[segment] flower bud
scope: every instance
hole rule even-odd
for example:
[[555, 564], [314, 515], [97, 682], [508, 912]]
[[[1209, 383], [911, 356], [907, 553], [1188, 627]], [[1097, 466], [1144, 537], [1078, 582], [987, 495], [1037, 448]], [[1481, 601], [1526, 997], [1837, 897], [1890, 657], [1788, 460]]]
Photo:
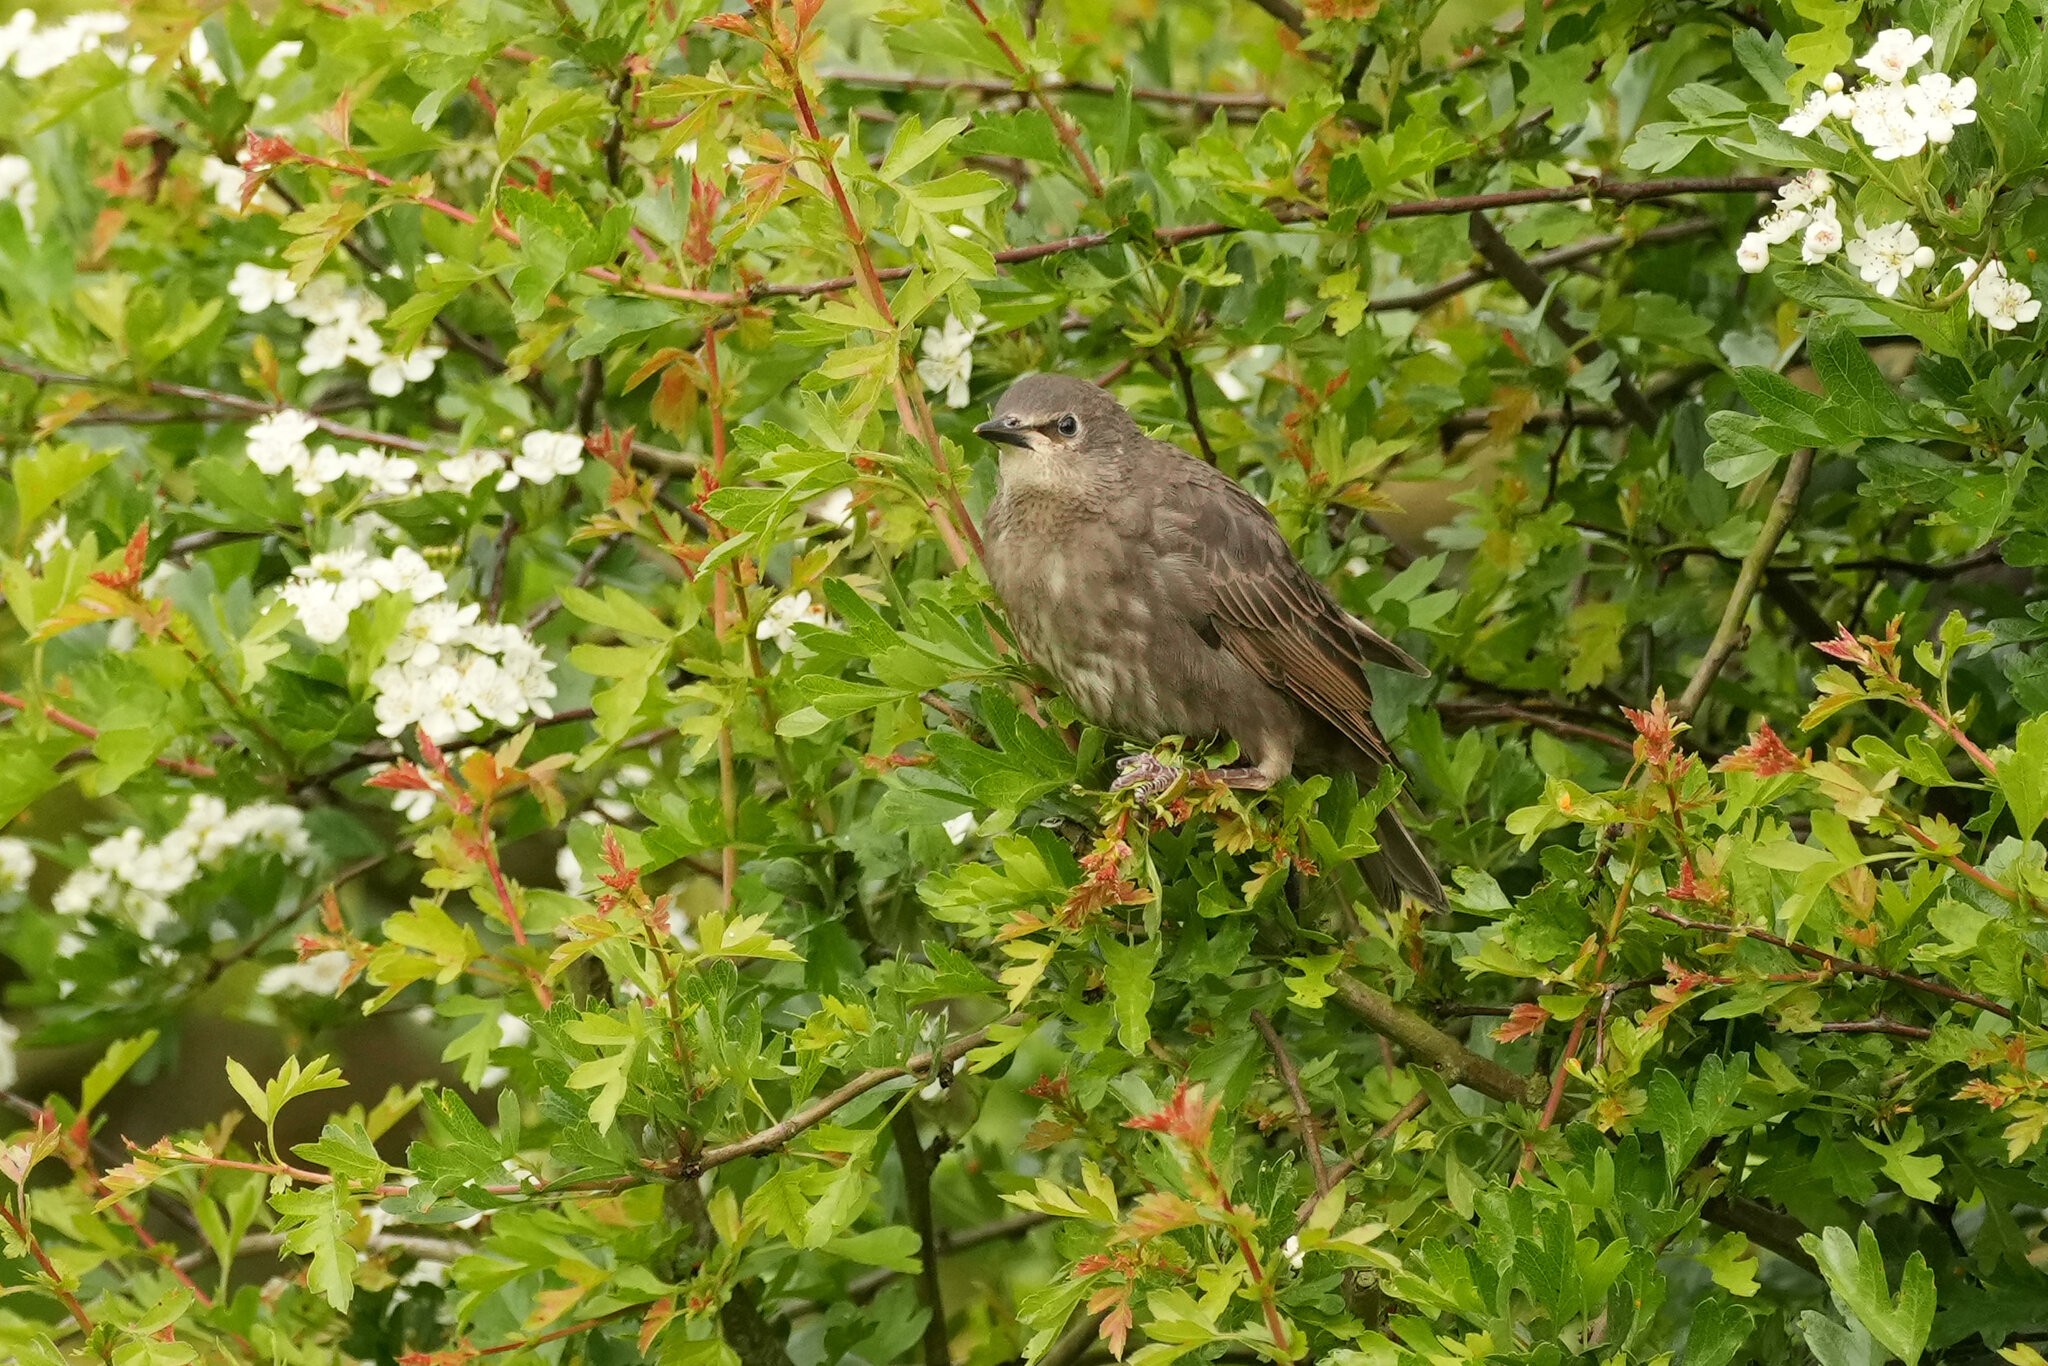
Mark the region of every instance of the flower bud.
[[1823, 90], [1830, 95], [1840, 93], [1844, 88], [1844, 83], [1839, 73], [1830, 71], [1823, 79], [1822, 84]]
[[1922, 245], [1915, 250], [1912, 256], [1912, 263], [1916, 269], [1925, 269], [1931, 267], [1935, 260], [1935, 252], [1931, 246]]

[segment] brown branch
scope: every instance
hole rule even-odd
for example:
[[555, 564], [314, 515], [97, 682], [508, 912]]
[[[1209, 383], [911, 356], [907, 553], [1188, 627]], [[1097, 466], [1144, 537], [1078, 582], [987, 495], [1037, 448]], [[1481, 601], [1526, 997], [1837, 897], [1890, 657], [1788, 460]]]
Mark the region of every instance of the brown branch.
[[[1637, 234], [1617, 233], [1605, 234], [1523, 258], [1532, 269], [1542, 273], [1570, 267], [1619, 247], [1673, 241], [1719, 231], [1720, 221], [1705, 217], [1696, 217], [1653, 227]], [[1443, 281], [1407, 294], [1376, 297], [1367, 304], [1367, 311], [1422, 310], [1479, 284], [1500, 278], [1493, 266], [1483, 263]]]
[[[1019, 94], [1015, 82], [973, 77], [932, 77], [906, 74], [844, 70], [820, 71], [820, 78], [830, 83], [876, 89], [954, 91], [999, 96]], [[1259, 111], [1277, 106], [1275, 99], [1261, 92], [1217, 91], [1179, 91], [1160, 87], [1132, 86], [1127, 93], [1138, 102], [1166, 104], [1202, 110]], [[1115, 98], [1124, 92], [1108, 83], [1054, 79], [1038, 81], [1038, 90], [1046, 94], [1070, 93]]]
[[327, 893], [372, 870], [390, 855], [381, 853], [365, 857], [343, 867], [322, 883], [319, 891], [301, 900], [284, 915], [275, 917], [266, 927], [225, 956], [210, 960], [196, 985], [201, 989], [218, 980], [228, 969], [261, 951], [268, 942], [301, 917], [321, 904]]
[[1022, 1020], [1020, 1012], [965, 1036], [937, 1051], [915, 1054], [899, 1066], [879, 1067], [863, 1072], [834, 1091], [805, 1106], [778, 1123], [740, 1139], [701, 1150], [695, 1156], [681, 1158], [658, 1166], [656, 1170], [673, 1177], [691, 1178], [738, 1159], [773, 1152], [877, 1087], [900, 1078], [926, 1075], [950, 1067], [954, 1061], [986, 1043], [995, 1028]]
[[1449, 700], [1437, 703], [1437, 710], [1448, 725], [1469, 727], [1496, 723], [1521, 722], [1560, 736], [1604, 745], [1632, 752], [1633, 742], [1625, 736], [1540, 711], [1504, 702]]
[[1901, 1023], [1882, 1016], [1866, 1020], [1824, 1022], [1818, 1025], [1819, 1032], [1853, 1034], [1882, 1034], [1918, 1040], [1926, 1040], [1932, 1037], [1932, 1031], [1928, 1028]]
[[1169, 357], [1180, 389], [1191, 428], [1204, 457], [1213, 466], [1219, 462], [1201, 415], [1192, 372], [1182, 347], [1169, 347]]
[[[1474, 213], [1467, 219], [1470, 242], [1501, 279], [1511, 285], [1531, 307], [1541, 309], [1544, 323], [1575, 356], [1582, 349], [1595, 355], [1606, 351], [1606, 347], [1568, 321], [1563, 301], [1546, 286], [1541, 275], [1529, 261], [1521, 257], [1482, 213]], [[1616, 408], [1634, 425], [1646, 433], [1654, 432], [1658, 417], [1620, 364], [1620, 355], [1612, 353], [1616, 362], [1614, 397]]]
[[1316, 1195], [1318, 1199], [1331, 1188], [1333, 1179], [1323, 1157], [1321, 1138], [1312, 1109], [1302, 1087], [1299, 1074], [1283, 1039], [1263, 1012], [1255, 1009], [1250, 1012], [1251, 1021], [1264, 1037], [1275, 1059], [1275, 1067], [1295, 1107], [1303, 1143], [1313, 1174]]
[[1305, 18], [1301, 10], [1287, 0], [1250, 0], [1255, 7], [1268, 14], [1298, 37], [1306, 36], [1307, 30]]
[[1533, 1105], [1541, 1102], [1546, 1088], [1541, 1079], [1525, 1076], [1492, 1059], [1484, 1058], [1346, 971], [1332, 975], [1338, 999], [1374, 1031], [1405, 1047], [1413, 1058], [1438, 1072], [1450, 1085], [1462, 1084], [1502, 1102]]
[[920, 1138], [915, 1116], [909, 1106], [900, 1106], [891, 1118], [891, 1128], [902, 1171], [906, 1207], [910, 1226], [918, 1234], [920, 1251], [918, 1294], [928, 1314], [922, 1337], [925, 1366], [952, 1366], [949, 1337], [939, 1264], [940, 1245], [935, 1226], [931, 1200], [932, 1161]]
[[1322, 1196], [1363, 1164], [1366, 1158], [1377, 1158], [1378, 1147], [1390, 1139], [1406, 1124], [1428, 1107], [1430, 1100], [1428, 1091], [1417, 1091], [1388, 1121], [1377, 1127], [1371, 1138], [1372, 1151], [1365, 1155], [1354, 1154], [1345, 1158], [1329, 1171], [1327, 1184], [1297, 1208], [1294, 1222], [1299, 1225], [1307, 1219]]
[[1952, 987], [1944, 983], [1891, 969], [1843, 958], [1814, 947], [1795, 942], [1753, 926], [1705, 921], [1685, 917], [1661, 907], [1647, 907], [1650, 915], [1683, 929], [1757, 940], [1823, 965], [1833, 974], [1874, 978], [1977, 1008], [2008, 1020], [2018, 1019], [2013, 1010], [1991, 999]]
[[1753, 545], [1743, 562], [1712, 641], [1672, 712], [1681, 719], [1691, 719], [1726, 663], [1741, 644], [1748, 608], [1764, 578], [1765, 570], [1791, 524], [1814, 463], [1813, 448], [1803, 448], [1792, 455], [1784, 479]]
[[23, 1220], [17, 1218], [4, 1202], [0, 1202], [0, 1219], [4, 1219], [17, 1238], [27, 1249], [49, 1281], [46, 1290], [60, 1301], [89, 1339], [95, 1331], [94, 1324], [78, 1299], [65, 1285], [63, 1277]]

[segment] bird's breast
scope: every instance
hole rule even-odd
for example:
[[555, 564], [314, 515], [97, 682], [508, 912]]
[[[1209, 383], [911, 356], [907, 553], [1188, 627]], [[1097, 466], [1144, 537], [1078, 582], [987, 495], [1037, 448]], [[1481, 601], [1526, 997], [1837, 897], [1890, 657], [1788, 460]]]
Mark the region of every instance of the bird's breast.
[[1059, 526], [997, 526], [989, 544], [989, 572], [1021, 646], [1093, 722], [1127, 734], [1155, 738], [1174, 729], [1164, 711], [1158, 665], [1161, 634], [1184, 629], [1165, 619], [1159, 594], [1146, 570], [1145, 557], [1101, 525], [1075, 519]]

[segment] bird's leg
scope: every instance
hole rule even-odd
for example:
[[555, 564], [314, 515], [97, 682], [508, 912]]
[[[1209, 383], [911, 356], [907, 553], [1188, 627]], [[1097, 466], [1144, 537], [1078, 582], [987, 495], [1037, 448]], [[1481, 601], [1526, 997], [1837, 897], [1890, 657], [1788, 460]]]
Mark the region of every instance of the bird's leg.
[[1112, 791], [1131, 791], [1140, 802], [1152, 802], [1174, 785], [1183, 775], [1181, 770], [1166, 764], [1150, 751], [1126, 757], [1117, 764], [1118, 776], [1112, 784]]
[[1201, 770], [1191, 775], [1194, 782], [1198, 784], [1247, 791], [1266, 791], [1274, 785], [1276, 777], [1258, 765], [1249, 763], [1238, 763], [1232, 765]]

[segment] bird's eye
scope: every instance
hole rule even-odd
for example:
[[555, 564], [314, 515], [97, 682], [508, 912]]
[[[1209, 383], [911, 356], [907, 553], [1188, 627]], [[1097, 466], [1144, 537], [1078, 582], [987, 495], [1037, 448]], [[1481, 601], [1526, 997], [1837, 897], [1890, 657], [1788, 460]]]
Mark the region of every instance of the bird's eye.
[[1059, 418], [1056, 424], [1056, 429], [1061, 436], [1071, 438], [1077, 435], [1079, 430], [1079, 423], [1075, 416], [1068, 414]]

